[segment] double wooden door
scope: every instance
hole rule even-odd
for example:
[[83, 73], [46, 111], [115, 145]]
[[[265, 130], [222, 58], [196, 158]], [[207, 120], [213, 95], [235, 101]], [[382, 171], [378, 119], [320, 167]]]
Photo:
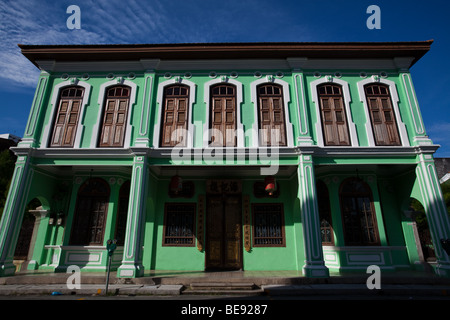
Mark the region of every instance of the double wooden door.
[[206, 242], [206, 269], [215, 269], [238, 270], [242, 268], [242, 220], [241, 199], [240, 195], [222, 195], [207, 196], [207, 219]]

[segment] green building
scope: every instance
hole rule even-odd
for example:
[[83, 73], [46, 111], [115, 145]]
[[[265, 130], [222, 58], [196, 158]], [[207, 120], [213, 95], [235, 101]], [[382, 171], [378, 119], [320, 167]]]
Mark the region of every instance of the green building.
[[430, 48], [432, 41], [387, 43], [266, 43], [114, 45], [20, 45], [23, 54], [41, 71], [22, 141], [14, 149], [17, 161], [0, 227], [0, 276], [15, 274], [14, 256], [26, 207], [33, 200], [41, 204], [30, 211], [35, 217], [28, 253], [21, 268], [65, 272], [69, 266], [76, 265], [83, 271], [105, 271], [108, 263], [106, 247], [108, 239], [117, 239], [117, 248], [112, 259], [112, 267], [120, 277], [140, 277], [148, 270], [297, 270], [309, 277], [327, 277], [332, 272], [366, 272], [368, 266], [377, 265], [383, 270], [424, 270], [426, 263], [410, 203], [414, 198], [423, 205], [430, 231], [435, 259], [434, 271], [441, 276], [450, 276], [450, 260], [440, 240], [450, 238], [449, 220], [436, 173], [433, 156], [438, 147], [427, 137], [409, 70]]

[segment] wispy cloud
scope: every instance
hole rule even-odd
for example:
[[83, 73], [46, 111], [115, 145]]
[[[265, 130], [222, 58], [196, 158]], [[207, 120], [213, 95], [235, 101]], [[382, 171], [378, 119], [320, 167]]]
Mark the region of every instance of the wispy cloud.
[[[263, 0], [230, 0], [226, 1], [182, 0], [165, 1], [161, 0], [144, 1], [130, 0], [95, 0], [63, 1], [3, 0], [0, 4], [0, 67], [0, 83], [34, 88], [39, 72], [20, 52], [16, 44], [101, 44], [124, 43], [162, 43], [207, 42], [270, 41], [294, 41], [286, 37], [287, 34], [304, 35], [312, 36], [303, 27], [283, 18], [287, 12], [272, 2]], [[69, 30], [65, 24], [70, 15], [65, 12], [70, 4], [77, 4], [81, 10], [81, 29]], [[272, 21], [277, 21], [277, 27], [275, 30]], [[296, 38], [295, 41], [305, 41], [309, 40]]]

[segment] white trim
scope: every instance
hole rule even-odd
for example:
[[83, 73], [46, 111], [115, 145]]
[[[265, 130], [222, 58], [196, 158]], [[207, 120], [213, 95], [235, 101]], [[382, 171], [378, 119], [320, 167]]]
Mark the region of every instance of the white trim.
[[156, 123], [154, 127], [153, 140], [153, 147], [160, 148], [160, 133], [161, 129], [162, 115], [164, 92], [165, 87], [171, 85], [178, 83], [180, 84], [189, 86], [189, 101], [188, 110], [187, 129], [188, 133], [187, 142], [186, 148], [193, 148], [194, 128], [192, 122], [193, 104], [195, 103], [196, 85], [195, 83], [180, 77], [175, 77], [175, 78], [162, 82], [158, 84], [157, 95], [157, 102], [160, 106], [156, 108], [155, 120], [156, 118]]
[[92, 131], [91, 141], [90, 148], [96, 148], [98, 143], [101, 132], [102, 115], [104, 106], [106, 88], [116, 85], [125, 85], [130, 87], [131, 89], [129, 104], [128, 108], [127, 121], [126, 131], [124, 139], [124, 143], [123, 148], [127, 148], [130, 146], [131, 142], [132, 121], [131, 117], [133, 105], [135, 104], [137, 87], [135, 83], [131, 81], [127, 80], [123, 80], [123, 78], [119, 78], [104, 83], [100, 86], [97, 104], [99, 104], [97, 120], [94, 125]]
[[83, 98], [82, 103], [80, 110], [77, 128], [76, 134], [74, 142], [73, 148], [81, 148], [81, 139], [84, 127], [83, 123], [84, 118], [85, 108], [88, 102], [90, 93], [91, 85], [83, 81], [75, 80], [68, 80], [58, 84], [54, 86], [50, 104], [52, 105], [51, 110], [51, 116], [49, 121], [44, 128], [42, 141], [47, 148], [50, 144], [51, 134], [57, 112], [58, 106], [58, 99], [60, 95], [60, 90], [65, 87], [74, 86], [80, 86], [84, 88]]
[[369, 146], [376, 147], [375, 141], [373, 133], [372, 124], [370, 119], [369, 110], [365, 93], [364, 88], [365, 85], [371, 83], [377, 83], [377, 82], [385, 84], [389, 86], [390, 95], [393, 107], [393, 109], [402, 146], [410, 146], [405, 124], [404, 123], [401, 118], [398, 105], [399, 100], [397, 91], [396, 86], [394, 82], [380, 77], [375, 77], [373, 76], [358, 82], [357, 83], [360, 100], [364, 106], [364, 111], [366, 118], [366, 123], [365, 123], [367, 138], [368, 138]]
[[340, 79], [335, 78], [331, 76], [326, 76], [310, 83], [312, 99], [315, 105], [316, 117], [316, 123], [315, 125], [317, 137], [317, 143], [320, 147], [324, 147], [322, 122], [321, 120], [320, 103], [318, 97], [317, 90], [317, 86], [321, 84], [329, 82], [338, 84], [342, 87], [344, 103], [350, 139], [351, 147], [358, 147], [358, 139], [356, 131], [356, 127], [353, 121], [350, 106], [351, 99], [348, 82]]
[[[243, 100], [242, 87], [242, 83], [236, 80], [228, 78], [227, 76], [218, 76], [218, 77], [205, 83], [204, 86], [204, 101], [206, 105], [205, 112], [206, 117], [205, 121], [203, 125], [203, 147], [208, 147], [209, 138], [210, 118], [210, 111], [211, 107], [210, 102], [210, 87], [216, 84], [223, 83], [228, 83], [233, 84], [236, 88], [236, 125], [237, 147], [240, 148], [244, 147], [244, 134], [242, 121], [241, 114], [241, 107]], [[205, 134], [209, 134], [206, 137]]]
[[259, 134], [258, 127], [259, 129], [258, 116], [258, 101], [257, 86], [264, 83], [275, 83], [281, 85], [283, 90], [283, 95], [284, 113], [285, 119], [286, 141], [287, 147], [293, 147], [293, 127], [290, 119], [288, 106], [290, 102], [289, 85], [286, 81], [274, 77], [270, 78], [267, 77], [251, 82], [251, 100], [254, 105], [254, 122], [252, 127], [253, 131], [252, 146], [255, 148], [259, 147]]

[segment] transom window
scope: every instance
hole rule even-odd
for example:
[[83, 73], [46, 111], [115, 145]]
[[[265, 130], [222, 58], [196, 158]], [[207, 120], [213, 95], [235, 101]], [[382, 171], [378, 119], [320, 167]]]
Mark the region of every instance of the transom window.
[[360, 179], [348, 179], [342, 183], [340, 190], [340, 200], [343, 223], [344, 235], [346, 245], [379, 245], [379, 238], [375, 213], [373, 205], [372, 194], [369, 186]]
[[160, 147], [186, 146], [186, 134], [188, 118], [189, 92], [189, 87], [182, 85], [175, 85], [164, 88], [164, 108], [162, 116], [163, 121], [162, 122]]
[[324, 143], [326, 145], [350, 145], [349, 130], [348, 131], [347, 119], [344, 106], [344, 101], [341, 86], [336, 84], [324, 84], [317, 87], [320, 106]]
[[369, 84], [364, 87], [370, 115], [375, 142], [376, 145], [381, 146], [397, 146], [401, 145], [399, 133], [395, 117], [391, 98], [388, 86], [381, 84]]
[[253, 218], [253, 247], [280, 247], [285, 246], [284, 221], [284, 213], [283, 204], [277, 203], [262, 203], [260, 204], [252, 204]]
[[281, 86], [273, 84], [264, 84], [257, 87], [258, 99], [259, 133], [261, 145], [266, 146], [286, 146], [286, 138], [285, 119], [283, 101], [283, 91]]
[[103, 115], [102, 129], [99, 144], [100, 147], [123, 147], [126, 128], [129, 104], [131, 89], [126, 86], [116, 86], [108, 89], [105, 101]]
[[75, 87], [69, 87], [61, 90], [60, 95], [57, 114], [54, 122], [51, 142], [50, 143], [50, 147], [73, 147], [80, 113], [80, 109], [82, 104], [84, 89], [83, 87], [73, 86]]
[[164, 228], [163, 237], [163, 246], [195, 246], [195, 223], [196, 207], [195, 203], [166, 203], [165, 208]]

